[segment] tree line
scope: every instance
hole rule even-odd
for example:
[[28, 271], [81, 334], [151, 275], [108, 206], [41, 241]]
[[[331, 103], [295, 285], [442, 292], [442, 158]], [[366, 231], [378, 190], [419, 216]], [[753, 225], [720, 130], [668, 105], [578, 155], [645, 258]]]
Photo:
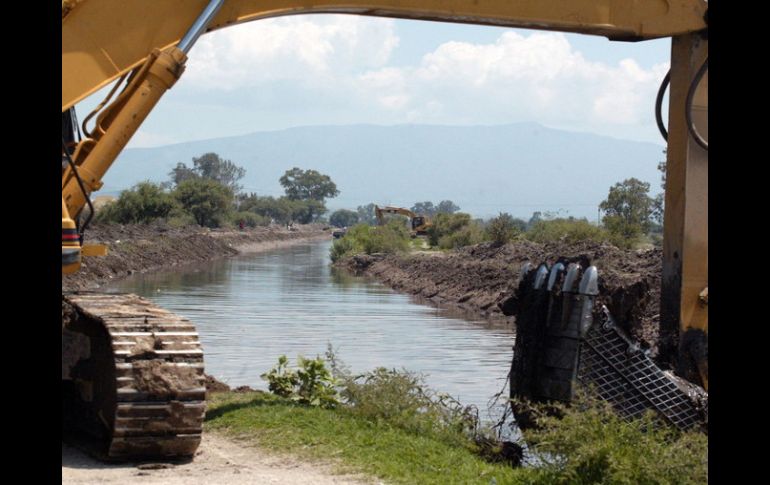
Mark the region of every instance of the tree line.
[[252, 227], [274, 223], [281, 224], [318, 222], [327, 211], [325, 199], [336, 197], [340, 192], [330, 177], [315, 170], [305, 170], [295, 167], [288, 170], [278, 179], [286, 194], [280, 197], [264, 196], [243, 192], [239, 181], [246, 175], [246, 170], [214, 153], [206, 153], [192, 159], [192, 167], [180, 162], [170, 172], [168, 181], [161, 183], [144, 181], [121, 193], [118, 199], [102, 208], [96, 215], [98, 221], [127, 224], [132, 223], [147, 223], [161, 219], [175, 226], [193, 224], [213, 228], [231, 225], [242, 225]]

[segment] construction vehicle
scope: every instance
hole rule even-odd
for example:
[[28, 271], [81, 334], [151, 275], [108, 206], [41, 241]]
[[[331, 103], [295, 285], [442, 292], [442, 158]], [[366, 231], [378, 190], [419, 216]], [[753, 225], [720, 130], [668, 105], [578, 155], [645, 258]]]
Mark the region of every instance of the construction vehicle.
[[375, 204], [375, 214], [379, 225], [385, 225], [385, 219], [384, 214], [394, 214], [406, 216], [409, 220], [410, 232], [411, 237], [426, 236], [428, 228], [432, 226], [432, 223], [428, 217], [424, 215], [419, 215], [408, 209], [399, 207], [387, 206], [381, 208]]
[[[603, 36], [613, 41], [635, 41], [672, 37], [670, 83], [666, 186], [661, 311], [662, 324], [680, 329], [680, 361], [686, 378], [708, 387], [707, 345], [708, 219], [707, 80], [708, 39], [706, 0], [670, 0], [662, 3], [645, 0], [487, 0], [186, 0], [63, 0], [62, 7], [62, 273], [78, 271], [82, 256], [104, 252], [102, 247], [86, 245], [84, 208], [90, 205], [90, 195], [101, 187], [103, 176], [165, 92], [172, 87], [184, 71], [187, 54], [201, 34], [248, 21], [294, 14], [339, 13], [558, 31]], [[62, 301], [62, 377], [69, 410], [103, 437], [109, 457], [190, 457], [198, 446], [205, 406], [202, 353], [193, 324], [132, 295], [66, 294]], [[78, 102], [114, 82], [107, 99], [83, 121], [81, 138], [73, 108]]]

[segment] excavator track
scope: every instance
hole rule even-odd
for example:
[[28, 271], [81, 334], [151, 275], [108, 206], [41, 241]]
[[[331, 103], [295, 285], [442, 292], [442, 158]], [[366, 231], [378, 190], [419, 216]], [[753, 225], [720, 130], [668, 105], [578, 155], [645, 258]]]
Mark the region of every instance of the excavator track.
[[[100, 437], [104, 452], [109, 459], [166, 459], [191, 457], [200, 443], [205, 409], [205, 394], [203, 353], [195, 327], [190, 321], [156, 306], [146, 299], [130, 294], [79, 293], [63, 295], [63, 378], [72, 382], [80, 403], [69, 408], [78, 414], [75, 418], [89, 434]], [[65, 367], [65, 342], [80, 342], [70, 354]]]

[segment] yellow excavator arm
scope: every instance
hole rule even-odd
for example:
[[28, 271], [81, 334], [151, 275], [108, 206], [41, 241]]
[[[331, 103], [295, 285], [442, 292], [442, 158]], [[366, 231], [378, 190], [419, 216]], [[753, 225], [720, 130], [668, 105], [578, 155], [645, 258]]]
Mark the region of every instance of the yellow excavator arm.
[[409, 218], [411, 230], [412, 230], [412, 237], [419, 236], [427, 235], [427, 229], [433, 224], [428, 217], [423, 215], [419, 215], [408, 209], [399, 207], [387, 206], [381, 208], [375, 205], [375, 214], [379, 225], [383, 225], [385, 223], [384, 218], [384, 214], [396, 214], [403, 215]]
[[[206, 28], [207, 32], [258, 19], [290, 15], [317, 13], [340, 13], [384, 17], [466, 23], [579, 33], [606, 37], [612, 40], [640, 40], [674, 36], [703, 30], [706, 26], [704, 18], [708, 3], [700, 0], [384, 0], [226, 0]], [[68, 108], [146, 61], [151, 52], [176, 46], [207, 5], [209, 0], [64, 0], [62, 4], [62, 112]]]

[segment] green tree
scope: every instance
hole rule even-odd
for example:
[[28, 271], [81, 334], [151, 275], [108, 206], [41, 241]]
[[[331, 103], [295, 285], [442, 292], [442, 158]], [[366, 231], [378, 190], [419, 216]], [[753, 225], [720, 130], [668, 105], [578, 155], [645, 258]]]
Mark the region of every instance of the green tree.
[[377, 224], [375, 209], [375, 203], [370, 203], [365, 206], [358, 206], [356, 211], [359, 218], [359, 222], [365, 224], [373, 226]]
[[194, 169], [187, 167], [184, 163], [180, 162], [172, 170], [169, 174], [174, 186], [178, 185], [183, 182], [191, 179], [198, 178], [199, 176]]
[[340, 209], [331, 214], [329, 221], [332, 226], [339, 227], [350, 227], [358, 223], [359, 218], [358, 213], [353, 211], [344, 209]]
[[307, 224], [319, 221], [320, 218], [327, 210], [323, 202], [312, 199], [305, 200], [292, 200], [294, 207], [292, 214], [292, 220], [302, 224]]
[[334, 183], [329, 176], [320, 173], [314, 170], [305, 170], [295, 167], [287, 171], [279, 180], [280, 184], [284, 187], [286, 195], [289, 199], [296, 200], [312, 200], [324, 202], [326, 198], [331, 198], [336, 197], [339, 193]]
[[647, 195], [651, 184], [632, 178], [616, 184], [610, 188], [608, 198], [600, 204], [599, 208], [605, 212], [603, 222], [606, 228], [613, 234], [621, 237], [629, 242], [634, 240], [649, 230], [654, 207], [654, 200]]
[[226, 220], [233, 205], [234, 195], [231, 189], [214, 180], [199, 178], [186, 180], [179, 184], [174, 192], [175, 197], [186, 211], [190, 213], [198, 224], [205, 227], [219, 227]]
[[460, 207], [455, 204], [450, 200], [442, 200], [436, 207], [435, 214], [453, 214], [459, 211]]
[[418, 202], [413, 205], [410, 210], [415, 213], [419, 215], [425, 215], [429, 217], [435, 216], [436, 212], [436, 208], [431, 201], [426, 201], [422, 202]]
[[196, 178], [201, 178], [215, 181], [230, 189], [234, 193], [238, 193], [242, 188], [237, 182], [245, 176], [245, 169], [236, 165], [229, 160], [222, 159], [218, 154], [211, 152], [192, 158], [193, 164], [193, 169], [180, 162], [169, 174], [174, 184], [178, 186], [182, 182]]
[[97, 220], [124, 224], [137, 223], [148, 223], [156, 219], [167, 217], [178, 205], [173, 196], [164, 190], [160, 185], [147, 181], [137, 184], [129, 190], [122, 191], [118, 200], [102, 208], [97, 214]]

